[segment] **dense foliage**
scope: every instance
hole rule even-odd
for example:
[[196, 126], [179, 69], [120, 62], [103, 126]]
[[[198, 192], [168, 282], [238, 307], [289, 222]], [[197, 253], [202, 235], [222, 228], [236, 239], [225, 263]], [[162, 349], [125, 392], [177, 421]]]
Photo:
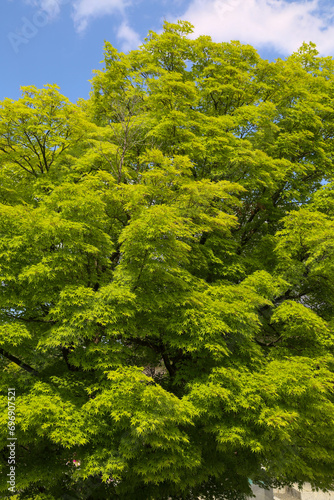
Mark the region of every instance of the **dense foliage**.
[[95, 72], [90, 100], [73, 105], [53, 86], [24, 88], [21, 99], [0, 102], [0, 272], [0, 320], [2, 495], [9, 496], [7, 480], [8, 467], [7, 388], [16, 388], [17, 498], [22, 499], [101, 499], [147, 500], [213, 498], [242, 500], [250, 493], [249, 480], [264, 486], [308, 482], [323, 489], [334, 487], [333, 311], [334, 303], [334, 198], [333, 194], [334, 108], [334, 60], [319, 56], [313, 44], [304, 45], [287, 59], [271, 62], [261, 59], [253, 47], [236, 42], [215, 44], [206, 35], [192, 41], [190, 23], [165, 24], [163, 34], [150, 33], [141, 48], [124, 55], [106, 42], [104, 70]]

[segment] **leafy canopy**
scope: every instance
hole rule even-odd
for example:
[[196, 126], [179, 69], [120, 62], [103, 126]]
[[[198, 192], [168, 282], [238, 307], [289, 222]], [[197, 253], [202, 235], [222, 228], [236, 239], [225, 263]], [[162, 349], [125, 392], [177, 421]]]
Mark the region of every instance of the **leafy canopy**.
[[250, 493], [249, 480], [265, 487], [307, 482], [322, 489], [333, 487], [334, 453], [333, 337], [334, 317], [334, 199], [333, 195], [334, 111], [334, 59], [319, 56], [313, 44], [305, 45], [285, 60], [263, 61], [251, 46], [238, 43], [213, 43], [209, 37], [189, 38], [193, 26], [180, 20], [177, 24], [165, 23], [162, 35], [150, 32], [141, 48], [124, 55], [105, 43], [105, 69], [95, 72], [90, 100], [72, 104], [53, 86], [23, 88], [22, 98], [0, 102], [0, 264], [1, 280], [0, 301], [1, 427], [2, 465], [1, 492], [7, 496], [7, 387], [16, 387], [17, 498], [46, 499], [81, 498], [140, 500], [214, 498], [242, 500]]

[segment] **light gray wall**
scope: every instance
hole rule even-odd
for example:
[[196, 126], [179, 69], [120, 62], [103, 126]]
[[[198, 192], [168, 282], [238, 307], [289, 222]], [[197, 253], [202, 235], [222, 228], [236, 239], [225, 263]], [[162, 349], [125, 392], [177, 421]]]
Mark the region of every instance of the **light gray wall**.
[[255, 500], [273, 500], [274, 496], [273, 495], [273, 491], [272, 489], [268, 490], [265, 490], [256, 485], [252, 485], [252, 490], [255, 495], [256, 495], [256, 499], [252, 499]]
[[310, 484], [305, 483], [302, 490], [299, 490], [297, 484], [292, 488], [286, 487], [282, 489], [274, 490], [274, 500], [280, 500], [284, 498], [286, 500], [290, 499], [291, 500], [334, 500], [334, 491], [327, 493], [321, 491], [317, 492], [313, 492]]
[[304, 485], [303, 489], [301, 492], [301, 499], [304, 500], [334, 500], [334, 492], [325, 493], [320, 491], [318, 492], [312, 492], [312, 490], [311, 486], [307, 483], [305, 484]]

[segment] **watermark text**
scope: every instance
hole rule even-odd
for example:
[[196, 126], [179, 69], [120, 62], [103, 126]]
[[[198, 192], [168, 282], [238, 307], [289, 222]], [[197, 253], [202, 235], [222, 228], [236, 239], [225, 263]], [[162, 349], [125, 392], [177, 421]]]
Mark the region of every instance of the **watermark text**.
[[7, 437], [8, 442], [7, 446], [8, 450], [8, 461], [9, 471], [7, 475], [8, 490], [13, 493], [15, 492], [16, 478], [16, 446], [15, 427], [16, 429], [15, 421], [16, 399], [15, 392], [15, 388], [8, 388], [8, 439]]

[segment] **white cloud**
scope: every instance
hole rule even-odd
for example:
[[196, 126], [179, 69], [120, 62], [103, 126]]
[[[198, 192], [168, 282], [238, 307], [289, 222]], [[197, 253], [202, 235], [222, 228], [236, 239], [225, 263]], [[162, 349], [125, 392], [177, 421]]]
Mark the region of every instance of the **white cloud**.
[[76, 29], [78, 32], [82, 32], [86, 29], [89, 22], [92, 18], [100, 17], [106, 15], [110, 15], [115, 13], [119, 13], [124, 14], [124, 8], [131, 4], [131, 0], [75, 0], [73, 4], [74, 11], [73, 14], [73, 18]]
[[121, 51], [127, 52], [133, 49], [137, 49], [139, 45], [143, 43], [140, 37], [137, 32], [132, 29], [125, 20], [120, 26], [117, 31], [117, 37], [121, 42]]
[[90, 21], [95, 18], [118, 13], [123, 21], [117, 28], [116, 35], [121, 44], [121, 49], [125, 52], [138, 48], [142, 41], [139, 35], [134, 29], [130, 27], [127, 21], [126, 10], [131, 4], [132, 0], [24, 0], [25, 3], [44, 11], [48, 14], [50, 20], [56, 18], [62, 7], [67, 4], [72, 4], [72, 16], [75, 28], [77, 32], [81, 33], [85, 31]]
[[191, 22], [195, 27], [194, 37], [203, 34], [210, 35], [214, 41], [222, 41], [239, 40], [244, 43], [248, 43], [258, 47], [270, 46], [283, 54], [291, 53], [300, 47], [302, 43], [311, 41], [316, 43], [319, 51], [326, 54], [334, 52], [334, 28], [333, 24], [334, 6], [329, 2], [324, 3], [319, 0], [289, 1], [284, 0], [193, 0], [181, 18]]
[[25, 3], [32, 6], [44, 11], [48, 14], [50, 20], [56, 18], [60, 11], [62, 4], [68, 3], [68, 0], [25, 0]]
[[[59, 13], [62, 7], [67, 4], [72, 4], [72, 17], [74, 22], [75, 28], [77, 32], [84, 32], [92, 19], [117, 13], [122, 15], [123, 19], [125, 19], [125, 8], [131, 5], [132, 0], [24, 0], [25, 3], [48, 13], [50, 19], [54, 19]], [[119, 39], [123, 39], [132, 47], [139, 44], [139, 37], [128, 25], [125, 21], [118, 27], [118, 35]]]

